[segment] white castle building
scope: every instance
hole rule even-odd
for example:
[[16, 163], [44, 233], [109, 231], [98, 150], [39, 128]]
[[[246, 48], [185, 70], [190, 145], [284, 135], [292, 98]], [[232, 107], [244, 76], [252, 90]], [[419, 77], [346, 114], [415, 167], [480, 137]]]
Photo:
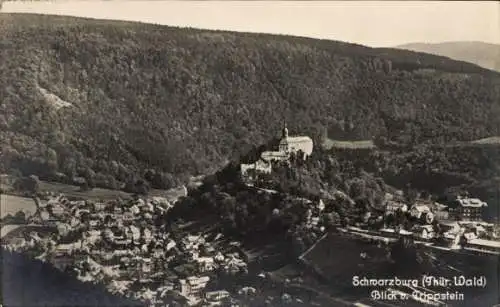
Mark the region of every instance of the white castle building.
[[253, 170], [266, 173], [270, 173], [272, 171], [271, 162], [284, 161], [290, 159], [291, 154], [302, 152], [304, 160], [305, 159], [312, 154], [313, 148], [313, 140], [307, 136], [289, 136], [288, 129], [285, 122], [277, 151], [263, 151], [259, 160], [251, 164], [241, 164], [241, 172], [243, 175], [247, 174], [248, 170]]

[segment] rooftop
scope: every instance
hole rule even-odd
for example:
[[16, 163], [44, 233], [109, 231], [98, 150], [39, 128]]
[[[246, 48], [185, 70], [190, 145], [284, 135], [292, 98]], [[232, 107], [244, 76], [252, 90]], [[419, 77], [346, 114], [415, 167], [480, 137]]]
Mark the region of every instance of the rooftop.
[[312, 140], [310, 137], [306, 136], [296, 136], [294, 137], [289, 137], [281, 139], [280, 143], [283, 142], [295, 143], [308, 142], [312, 142]]
[[487, 240], [483, 239], [473, 239], [468, 242], [468, 243], [472, 244], [477, 245], [488, 247], [499, 248], [500, 250], [500, 241]]
[[464, 207], [473, 207], [477, 208], [482, 207], [487, 207], [487, 203], [480, 200], [481, 199], [473, 198], [458, 198], [457, 200], [460, 205]]

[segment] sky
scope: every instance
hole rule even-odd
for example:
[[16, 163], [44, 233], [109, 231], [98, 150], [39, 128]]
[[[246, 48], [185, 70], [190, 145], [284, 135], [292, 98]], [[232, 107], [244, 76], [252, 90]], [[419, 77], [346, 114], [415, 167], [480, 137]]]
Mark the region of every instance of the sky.
[[376, 47], [387, 47], [416, 42], [480, 41], [500, 44], [500, 1], [494, 1], [438, 1], [434, 2], [428, 1], [86, 1], [10, 2], [3, 3], [3, 12], [19, 12], [66, 15], [104, 19], [111, 19], [137, 21], [175, 26], [250, 32], [284, 34], [345, 41]]

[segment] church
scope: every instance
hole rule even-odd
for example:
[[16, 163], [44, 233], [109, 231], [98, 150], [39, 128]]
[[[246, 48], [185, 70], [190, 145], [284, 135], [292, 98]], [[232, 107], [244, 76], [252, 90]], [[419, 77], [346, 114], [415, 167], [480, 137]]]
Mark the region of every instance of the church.
[[244, 175], [248, 174], [249, 170], [265, 173], [271, 173], [272, 169], [271, 162], [288, 161], [292, 153], [302, 152], [305, 159], [312, 154], [313, 148], [313, 140], [307, 136], [289, 136], [288, 129], [285, 124], [283, 128], [277, 151], [263, 151], [259, 160], [251, 164], [241, 164], [241, 173]]
[[290, 154], [299, 152], [300, 150], [304, 155], [304, 159], [311, 155], [313, 150], [313, 141], [310, 137], [306, 136], [289, 136], [288, 128], [286, 128], [286, 122], [283, 128], [281, 138], [278, 147], [278, 151], [266, 151], [261, 154], [261, 159], [268, 162], [275, 161], [283, 161], [289, 159]]

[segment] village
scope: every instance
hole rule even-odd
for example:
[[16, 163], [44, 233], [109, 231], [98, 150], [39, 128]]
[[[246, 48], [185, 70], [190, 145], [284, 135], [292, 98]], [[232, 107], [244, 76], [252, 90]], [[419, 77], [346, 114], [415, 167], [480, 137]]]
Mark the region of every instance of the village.
[[[237, 289], [222, 288], [218, 280], [223, 276], [245, 276], [249, 270], [248, 254], [240, 247], [241, 243], [227, 238], [221, 233], [190, 227], [190, 223], [165, 223], [167, 215], [178, 204], [177, 199], [168, 199], [164, 197], [140, 197], [136, 195], [132, 199], [108, 201], [70, 200], [64, 196], [50, 193], [41, 198], [35, 198], [37, 211], [28, 217], [22, 226], [7, 233], [2, 230], [2, 244], [8, 249], [29, 254], [39, 260], [52, 263], [56, 268], [73, 275], [81, 281], [106, 284], [108, 291], [146, 302], [151, 306], [162, 306], [175, 301], [187, 305], [211, 306], [231, 303], [236, 296], [249, 297], [260, 291], [250, 285], [244, 285]], [[333, 210], [321, 199], [313, 200], [297, 197], [289, 201], [307, 207], [305, 214], [289, 231], [302, 238], [309, 237], [309, 242], [301, 252], [300, 258], [330, 232], [334, 231], [372, 240], [395, 241], [401, 237], [408, 237], [418, 243], [458, 252], [500, 254], [499, 226], [482, 220], [482, 211], [488, 205], [479, 199], [464, 195], [449, 200], [446, 204], [439, 203], [428, 197], [420, 196], [412, 203], [407, 202], [402, 191], [385, 194], [383, 211], [377, 214], [369, 212], [357, 217], [348, 225], [336, 224], [332, 226], [328, 218]], [[240, 171], [248, 187], [256, 189], [263, 193], [278, 193], [273, 190], [253, 186], [252, 182], [259, 173], [269, 173], [273, 171], [273, 161], [287, 162], [291, 156], [300, 154], [304, 160], [313, 152], [312, 139], [306, 136], [290, 137], [285, 124], [278, 149], [274, 151], [264, 151], [259, 160], [252, 164], [240, 164]], [[338, 191], [334, 197], [353, 202], [344, 193]], [[276, 209], [274, 215], [278, 216], [282, 213]]]
[[[227, 242], [221, 234], [212, 236], [201, 233], [190, 233], [181, 226], [176, 230], [166, 229], [164, 224], [156, 223], [173, 205], [166, 199], [158, 197], [146, 200], [138, 198], [134, 200], [111, 202], [71, 201], [61, 195], [49, 196], [47, 201], [38, 199], [38, 208], [36, 213], [29, 217], [25, 226], [12, 231], [2, 237], [2, 244], [8, 249], [31, 254], [40, 260], [52, 263], [56, 268], [74, 275], [81, 281], [96, 283], [102, 282], [106, 284], [109, 291], [146, 302], [151, 306], [165, 305], [167, 296], [188, 305], [202, 304], [209, 305], [218, 305], [224, 300], [230, 300], [230, 293], [224, 289], [216, 289], [209, 283], [219, 274], [233, 275], [247, 272], [247, 264], [242, 253], [234, 242]], [[253, 288], [246, 288], [241, 291], [252, 294]]]
[[[362, 218], [356, 217], [357, 221], [352, 225], [345, 227], [337, 227], [344, 231], [364, 237], [368, 237], [389, 240], [402, 236], [421, 242], [455, 250], [463, 249], [468, 251], [500, 254], [500, 229], [497, 225], [483, 221], [483, 211], [488, 205], [485, 201], [466, 195], [457, 195], [451, 199], [447, 199], [445, 204], [432, 200], [431, 195], [422, 196], [418, 195], [412, 203], [408, 203], [403, 192], [399, 190], [394, 193], [386, 193], [384, 200], [384, 210], [378, 214], [367, 212]], [[241, 174], [246, 179], [248, 185], [253, 186], [253, 182], [262, 174], [268, 174], [272, 172], [273, 163], [287, 161], [293, 156], [300, 155], [302, 159], [306, 159], [313, 152], [313, 142], [311, 138], [306, 136], [295, 136], [291, 137], [285, 123], [283, 127], [277, 151], [264, 151], [259, 159], [252, 164], [241, 164]], [[303, 227], [319, 236], [325, 232], [325, 227], [320, 225], [324, 217], [325, 205], [321, 199], [314, 206], [312, 201], [306, 200], [310, 204], [310, 208], [307, 212]], [[347, 198], [343, 192], [337, 191], [341, 198]], [[384, 225], [381, 227], [372, 225]]]

